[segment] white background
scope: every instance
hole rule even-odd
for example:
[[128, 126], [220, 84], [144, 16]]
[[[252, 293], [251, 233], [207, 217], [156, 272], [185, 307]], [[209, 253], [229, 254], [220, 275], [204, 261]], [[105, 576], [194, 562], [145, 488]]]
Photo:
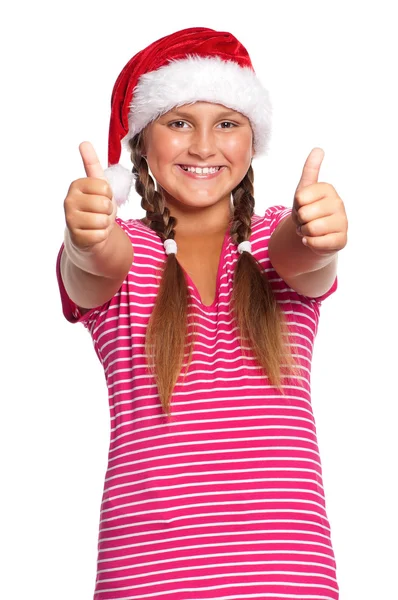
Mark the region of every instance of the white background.
[[[78, 151], [79, 142], [90, 139], [106, 167], [110, 96], [116, 76], [133, 54], [158, 38], [185, 27], [204, 26], [233, 32], [249, 50], [256, 72], [270, 92], [274, 109], [272, 142], [268, 156], [254, 161], [257, 214], [274, 203], [289, 206], [306, 156], [315, 145], [326, 150], [320, 180], [332, 183], [345, 202], [349, 221], [349, 243], [340, 255], [338, 292], [323, 304], [313, 366], [313, 402], [323, 466], [328, 513], [331, 524], [342, 600], [398, 599], [397, 568], [397, 354], [396, 345], [397, 181], [398, 97], [396, 84], [398, 47], [393, 2], [266, 1], [161, 3], [81, 1], [77, 3], [15, 2], [2, 13], [1, 182], [2, 205], [1, 266], [2, 275], [1, 376], [1, 465], [2, 471], [1, 596], [8, 600], [90, 600], [94, 589], [99, 511], [108, 450], [109, 420], [105, 380], [88, 332], [80, 325], [72, 326], [63, 318], [55, 274], [55, 262], [64, 232], [63, 201], [71, 181], [84, 175]], [[120, 217], [143, 216], [136, 197]]]

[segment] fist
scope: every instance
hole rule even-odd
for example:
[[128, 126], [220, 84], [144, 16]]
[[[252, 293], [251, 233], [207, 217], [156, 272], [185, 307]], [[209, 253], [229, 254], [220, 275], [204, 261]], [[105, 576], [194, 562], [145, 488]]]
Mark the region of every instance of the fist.
[[319, 148], [314, 148], [309, 155], [304, 166], [301, 178], [295, 192], [292, 215], [293, 220], [296, 226], [296, 231], [306, 246], [314, 252], [321, 255], [334, 254], [346, 246], [348, 225], [344, 204], [332, 185], [318, 182], [319, 172], [324, 156], [323, 150]]
[[64, 202], [64, 208], [67, 228], [72, 244], [80, 250], [89, 250], [102, 247], [106, 242], [114, 225], [117, 208], [111, 188], [105, 178], [103, 170], [93, 147], [89, 142], [82, 142], [79, 147], [80, 152], [87, 177], [72, 182]]

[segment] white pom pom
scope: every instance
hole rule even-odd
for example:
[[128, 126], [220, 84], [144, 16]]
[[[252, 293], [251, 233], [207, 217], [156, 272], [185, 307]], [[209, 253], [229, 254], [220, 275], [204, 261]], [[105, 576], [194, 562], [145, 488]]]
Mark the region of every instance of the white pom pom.
[[128, 199], [130, 190], [134, 181], [134, 177], [131, 171], [119, 164], [115, 164], [104, 170], [104, 174], [111, 187], [117, 207], [123, 205]]

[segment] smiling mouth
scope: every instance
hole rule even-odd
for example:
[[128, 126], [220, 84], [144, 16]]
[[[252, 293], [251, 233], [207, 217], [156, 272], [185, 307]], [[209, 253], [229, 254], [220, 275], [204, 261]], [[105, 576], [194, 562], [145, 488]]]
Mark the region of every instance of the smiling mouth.
[[204, 168], [198, 167], [182, 165], [179, 165], [181, 169], [182, 169], [187, 172], [201, 175], [204, 174], [213, 174], [217, 172], [222, 168], [221, 166], [213, 167], [202, 167]]

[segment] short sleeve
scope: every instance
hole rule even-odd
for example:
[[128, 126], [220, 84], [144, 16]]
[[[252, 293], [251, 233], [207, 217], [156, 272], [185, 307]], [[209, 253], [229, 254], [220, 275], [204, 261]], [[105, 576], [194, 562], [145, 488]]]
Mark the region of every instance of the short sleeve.
[[[58, 254], [56, 262], [56, 273], [64, 317], [72, 324], [81, 322], [86, 328], [91, 329], [95, 324], [100, 316], [103, 317], [111, 305], [111, 304], [115, 297], [100, 306], [92, 308], [82, 314], [78, 305], [75, 304], [69, 296], [64, 285], [61, 274], [61, 258], [64, 247], [63, 242]], [[133, 243], [131, 231], [131, 227], [137, 223], [133, 220], [125, 221], [119, 217], [115, 217], [115, 221], [125, 232]]]
[[330, 296], [337, 290], [338, 286], [338, 279], [337, 274], [332, 285], [329, 290], [322, 295], [318, 297], [314, 298], [308, 298], [311, 300], [315, 302], [320, 303], [322, 302]]
[[271, 236], [272, 234], [280, 223], [292, 213], [292, 208], [287, 207], [280, 205], [276, 205], [266, 209], [264, 217], [268, 220], [269, 232]]
[[[292, 209], [281, 205], [276, 205], [266, 209], [265, 216], [268, 220], [270, 236], [274, 232], [278, 225], [287, 217], [292, 213]], [[337, 275], [335, 279], [329, 290], [322, 295], [318, 297], [309, 297], [300, 295], [301, 297], [306, 299], [314, 303], [321, 303], [330, 296], [337, 290], [338, 284]]]
[[78, 306], [71, 299], [68, 295], [62, 279], [60, 266], [62, 253], [64, 249], [64, 244], [62, 244], [57, 257], [56, 264], [56, 273], [62, 306], [63, 315], [71, 324], [82, 322], [84, 326], [88, 328], [90, 324], [102, 310], [106, 308], [108, 302], [102, 306], [93, 308], [83, 314], [81, 312]]

